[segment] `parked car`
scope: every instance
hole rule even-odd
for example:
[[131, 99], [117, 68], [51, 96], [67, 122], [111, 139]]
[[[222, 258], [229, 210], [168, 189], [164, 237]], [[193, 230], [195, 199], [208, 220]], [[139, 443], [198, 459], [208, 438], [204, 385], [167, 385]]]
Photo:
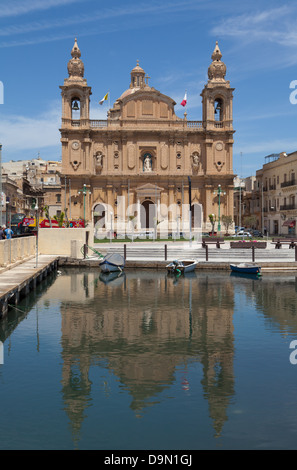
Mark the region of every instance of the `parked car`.
[[263, 233], [261, 231], [257, 230], [253, 230], [252, 233], [253, 236], [256, 237], [263, 238]]
[[234, 235], [232, 236], [235, 237], [243, 237], [243, 238], [245, 237], [252, 238], [252, 234], [251, 236], [250, 232], [243, 231], [239, 231]]

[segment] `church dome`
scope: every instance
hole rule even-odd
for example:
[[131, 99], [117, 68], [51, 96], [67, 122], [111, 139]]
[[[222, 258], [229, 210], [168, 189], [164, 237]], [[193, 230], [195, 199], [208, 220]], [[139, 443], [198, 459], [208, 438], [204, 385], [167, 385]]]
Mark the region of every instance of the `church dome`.
[[131, 80], [129, 89], [125, 90], [122, 94], [119, 99], [122, 99], [126, 97], [135, 93], [136, 92], [141, 89], [146, 90], [151, 90], [151, 89], [145, 81], [145, 71], [140, 67], [139, 62], [137, 59], [137, 65], [132, 69], [131, 74]]

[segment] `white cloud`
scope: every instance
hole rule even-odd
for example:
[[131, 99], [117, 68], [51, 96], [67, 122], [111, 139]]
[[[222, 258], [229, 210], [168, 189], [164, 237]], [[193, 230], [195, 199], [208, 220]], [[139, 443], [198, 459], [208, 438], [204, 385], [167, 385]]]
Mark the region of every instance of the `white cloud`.
[[252, 154], [259, 154], [265, 156], [274, 153], [278, 153], [284, 151], [288, 153], [297, 150], [297, 138], [295, 139], [278, 139], [266, 141], [259, 141], [257, 142], [253, 141], [246, 144], [243, 142], [240, 143], [241, 151], [243, 148], [243, 155], [246, 156]]
[[32, 149], [41, 149], [46, 147], [59, 145], [60, 141], [60, 135], [59, 130], [61, 123], [61, 118], [60, 111], [52, 107], [49, 112], [33, 118], [29, 117], [12, 115], [8, 116], [4, 115], [1, 116], [0, 139], [4, 149], [18, 151]]
[[58, 7], [80, 2], [83, 0], [48, 0], [44, 1], [38, 0], [34, 0], [18, 1], [12, 0], [14, 1], [10, 1], [5, 5], [1, 5], [0, 16], [1, 18], [19, 16], [24, 14], [31, 13], [38, 11], [44, 11], [54, 7]]
[[[143, 27], [144, 24], [147, 25], [149, 15], [151, 25], [161, 22], [163, 24], [172, 20], [173, 14], [176, 21], [180, 18], [179, 14], [183, 12], [195, 11], [205, 7], [203, 0], [189, 0], [187, 1], [177, 1], [162, 2], [140, 3], [136, 6], [133, 4], [129, 5], [125, 4], [123, 8], [118, 7], [101, 9], [97, 11], [92, 11], [92, 14], [82, 14], [51, 19], [47, 18], [29, 23], [24, 23], [17, 25], [13, 24], [1, 28], [0, 32], [0, 36], [6, 37], [48, 30], [56, 30], [61, 28], [61, 33], [57, 32], [40, 37], [29, 37], [19, 41], [15, 40], [8, 42], [4, 42], [0, 44], [1, 48], [38, 44], [46, 42], [50, 42], [73, 37], [73, 31], [69, 32], [64, 31], [66, 27], [87, 25], [90, 23], [96, 23], [96, 28], [80, 31], [79, 37], [94, 35], [111, 33]], [[14, 11], [18, 15], [24, 10], [30, 11], [30, 7], [37, 7], [41, 0], [35, 1], [32, 0], [28, 5], [23, 3], [17, 8], [10, 7], [6, 12], [0, 12], [4, 16], [12, 16]], [[40, 10], [54, 6], [61, 6], [64, 4], [82, 1], [80, 0], [51, 0], [44, 3], [44, 8], [40, 7]], [[126, 19], [118, 24], [108, 23], [108, 20], [116, 19], [121, 20], [122, 17]], [[98, 22], [100, 22], [100, 28], [98, 28]]]
[[277, 43], [281, 45], [294, 46], [297, 44], [297, 36], [295, 29], [296, 5], [284, 5], [278, 8], [273, 8], [269, 10], [255, 12], [251, 14], [245, 14], [237, 16], [229, 17], [221, 21], [220, 25], [215, 26], [211, 32], [216, 36], [237, 38], [246, 42], [266, 41]]

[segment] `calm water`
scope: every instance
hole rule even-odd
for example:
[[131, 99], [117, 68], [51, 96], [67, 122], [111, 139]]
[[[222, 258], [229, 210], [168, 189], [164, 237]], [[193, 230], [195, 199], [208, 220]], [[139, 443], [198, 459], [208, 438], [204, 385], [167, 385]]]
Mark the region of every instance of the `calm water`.
[[0, 324], [0, 339], [3, 344], [4, 364], [0, 366], [0, 449], [123, 449], [127, 450], [148, 449], [297, 449], [297, 365], [290, 362], [290, 342], [297, 339], [296, 293], [297, 289], [297, 274], [263, 274], [262, 279], [235, 277], [227, 273], [203, 272], [177, 279], [167, 276], [165, 272], [143, 271], [126, 271], [125, 275], [111, 281], [100, 279], [98, 270], [84, 271], [69, 269], [45, 281], [34, 294], [23, 300]]

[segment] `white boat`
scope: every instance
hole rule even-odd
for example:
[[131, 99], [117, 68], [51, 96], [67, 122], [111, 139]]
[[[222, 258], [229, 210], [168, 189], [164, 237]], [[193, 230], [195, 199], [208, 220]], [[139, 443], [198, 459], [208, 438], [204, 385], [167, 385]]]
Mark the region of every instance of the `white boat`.
[[120, 271], [124, 270], [125, 261], [124, 257], [121, 255], [117, 253], [109, 253], [104, 257], [102, 261], [99, 262], [99, 266], [102, 272], [105, 273]]
[[181, 273], [186, 273], [194, 271], [197, 265], [198, 265], [198, 261], [196, 260], [174, 260], [174, 261], [167, 265], [166, 268], [169, 274], [170, 273], [178, 274]]

